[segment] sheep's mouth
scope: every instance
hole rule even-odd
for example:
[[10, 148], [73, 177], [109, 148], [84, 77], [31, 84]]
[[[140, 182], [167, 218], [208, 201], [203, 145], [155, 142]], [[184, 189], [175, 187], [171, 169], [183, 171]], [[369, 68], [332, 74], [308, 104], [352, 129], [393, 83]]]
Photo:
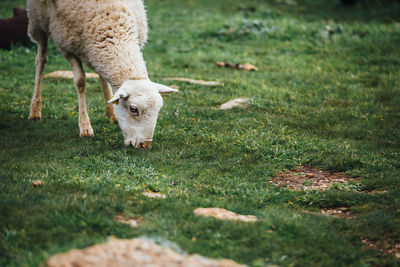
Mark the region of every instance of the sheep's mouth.
[[144, 149], [150, 149], [152, 142], [153, 141], [143, 141], [145, 142], [136, 143], [135, 148]]
[[125, 142], [125, 145], [128, 146], [132, 145], [134, 147], [140, 149], [148, 149], [150, 148], [152, 143], [152, 139], [148, 139], [144, 140], [132, 139], [134, 140], [129, 140]]

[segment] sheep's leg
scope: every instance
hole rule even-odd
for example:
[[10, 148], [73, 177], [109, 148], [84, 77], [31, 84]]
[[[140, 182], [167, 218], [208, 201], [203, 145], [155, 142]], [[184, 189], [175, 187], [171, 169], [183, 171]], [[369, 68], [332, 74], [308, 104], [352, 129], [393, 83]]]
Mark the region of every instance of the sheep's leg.
[[38, 49], [36, 58], [35, 63], [36, 67], [35, 84], [34, 91], [31, 102], [30, 109], [30, 114], [28, 118], [30, 120], [41, 120], [41, 110], [42, 106], [41, 95], [41, 84], [43, 73], [44, 67], [47, 60], [47, 37], [43, 37], [40, 41], [37, 41]]
[[86, 137], [93, 136], [94, 134], [87, 111], [86, 106], [85, 90], [86, 82], [86, 78], [85, 73], [83, 69], [82, 64], [79, 59], [74, 56], [66, 56], [67, 59], [71, 65], [74, 76], [74, 83], [76, 87], [78, 96], [79, 110], [79, 118], [78, 120], [80, 132], [80, 137]]
[[103, 78], [100, 75], [100, 80], [102, 89], [104, 96], [106, 104], [106, 114], [110, 119], [110, 123], [116, 123], [118, 122], [117, 118], [114, 113], [113, 103], [107, 103], [108, 100], [111, 99], [112, 95], [112, 91], [110, 86], [108, 82]]

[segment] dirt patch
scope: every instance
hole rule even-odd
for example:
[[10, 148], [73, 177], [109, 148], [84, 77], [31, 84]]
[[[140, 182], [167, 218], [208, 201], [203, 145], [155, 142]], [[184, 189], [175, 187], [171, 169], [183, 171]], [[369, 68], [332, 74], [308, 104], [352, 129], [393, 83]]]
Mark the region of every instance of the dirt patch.
[[396, 258], [400, 259], [400, 243], [395, 244], [391, 244], [384, 242], [375, 242], [371, 240], [365, 239], [360, 240], [367, 246], [378, 250], [386, 254], [391, 254], [395, 256]]
[[142, 220], [141, 218], [135, 219], [136, 218], [125, 217], [121, 215], [118, 215], [114, 217], [114, 221], [115, 220], [122, 223], [130, 225], [130, 226], [135, 228], [139, 227], [140, 224]]
[[128, 266], [135, 267], [181, 267], [185, 266], [202, 267], [237, 267], [242, 266], [231, 260], [215, 260], [206, 258], [199, 255], [182, 255], [176, 252], [171, 249], [160, 246], [148, 240], [136, 239], [129, 240], [117, 239], [113, 239], [107, 243], [95, 245], [82, 250], [72, 250], [68, 253], [56, 255], [52, 257], [47, 261], [48, 267], [74, 267], [82, 266], [89, 267], [93, 266], [100, 267]]
[[213, 217], [218, 219], [229, 220], [238, 220], [246, 222], [253, 222], [257, 221], [257, 217], [252, 215], [245, 215], [237, 214], [231, 211], [225, 209], [219, 208], [198, 208], [194, 210], [194, 214], [201, 216], [209, 217]]
[[337, 217], [342, 218], [353, 218], [357, 216], [347, 208], [345, 207], [335, 207], [337, 208], [322, 209], [321, 212], [324, 215]]
[[278, 174], [277, 177], [272, 178], [270, 182], [272, 184], [277, 184], [281, 186], [287, 186], [289, 189], [298, 191], [301, 190], [307, 190], [311, 189], [316, 190], [326, 190], [334, 184], [347, 184], [351, 181], [359, 181], [359, 178], [351, 178], [347, 176], [343, 173], [333, 173], [329, 171], [324, 170], [309, 166], [296, 169], [287, 172]]

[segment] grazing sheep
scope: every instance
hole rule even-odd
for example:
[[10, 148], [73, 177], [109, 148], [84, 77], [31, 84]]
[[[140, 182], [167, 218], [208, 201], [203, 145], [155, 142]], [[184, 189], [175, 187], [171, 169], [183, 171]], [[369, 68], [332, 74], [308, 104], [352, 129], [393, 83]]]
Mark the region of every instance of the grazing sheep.
[[13, 17], [8, 19], [0, 19], [0, 48], [9, 50], [12, 44], [21, 43], [25, 45], [29, 43], [29, 38], [27, 34], [28, 23], [27, 10], [19, 8], [13, 8]]
[[[79, 125], [81, 137], [93, 136], [93, 132], [86, 108], [85, 93], [85, 74], [82, 67], [82, 62], [99, 74], [106, 103], [106, 113], [112, 123], [117, 120], [123, 133], [125, 145], [132, 145], [138, 148], [150, 148], [158, 114], [163, 104], [163, 100], [160, 94], [174, 93], [178, 90], [150, 81], [141, 51], [147, 39], [147, 25], [145, 9], [142, 0], [87, 0], [83, 1], [69, 0], [27, 0], [29, 23], [28, 32], [32, 40], [38, 44], [38, 51], [36, 59], [36, 72], [34, 93], [32, 98], [29, 119], [41, 119], [41, 106], [40, 87], [43, 71], [47, 58], [47, 43], [50, 36], [64, 57], [70, 62], [74, 75], [74, 82], [78, 93], [79, 111]], [[112, 98], [111, 88], [114, 93]]]

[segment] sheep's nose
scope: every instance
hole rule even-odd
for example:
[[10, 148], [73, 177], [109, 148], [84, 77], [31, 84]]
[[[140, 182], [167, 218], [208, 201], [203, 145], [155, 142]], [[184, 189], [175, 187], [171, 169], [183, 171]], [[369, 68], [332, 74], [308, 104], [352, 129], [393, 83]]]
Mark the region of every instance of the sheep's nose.
[[152, 141], [144, 141], [146, 142], [142, 143], [142, 147], [148, 149], [151, 147]]
[[141, 143], [138, 143], [136, 146], [136, 148], [142, 148], [149, 149], [151, 146], [152, 141], [145, 141]]

